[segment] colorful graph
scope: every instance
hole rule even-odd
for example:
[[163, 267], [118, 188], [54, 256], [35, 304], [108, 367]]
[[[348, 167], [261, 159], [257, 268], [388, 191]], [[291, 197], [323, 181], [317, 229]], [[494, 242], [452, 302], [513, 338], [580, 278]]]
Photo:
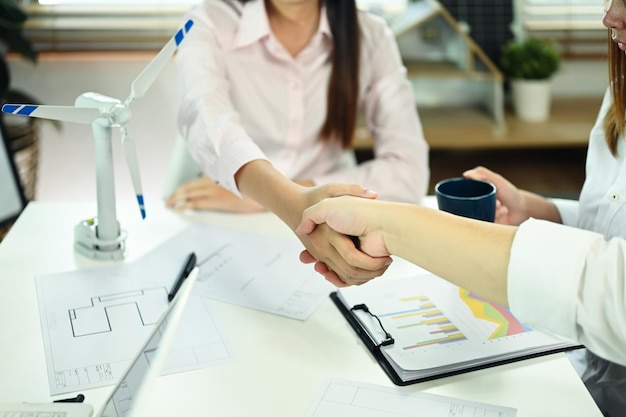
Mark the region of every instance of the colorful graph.
[[509, 310], [503, 307], [486, 301], [474, 294], [464, 289], [460, 289], [459, 294], [461, 299], [470, 309], [472, 313], [476, 318], [497, 324], [497, 329], [487, 338], [490, 340], [513, 335], [522, 333], [532, 330], [520, 322], [511, 314]]
[[405, 302], [416, 306], [410, 309], [384, 314], [379, 317], [387, 317], [394, 323], [397, 330], [419, 330], [418, 342], [414, 344], [402, 347], [406, 350], [423, 347], [428, 345], [445, 344], [458, 342], [468, 339], [438, 307], [426, 296], [415, 296], [415, 297], [400, 298], [400, 302]]
[[[406, 303], [407, 308], [379, 315], [387, 324], [391, 324], [394, 328], [392, 335], [404, 330], [413, 334], [412, 342], [402, 347], [405, 350], [420, 348], [432, 345], [445, 345], [465, 341], [470, 338], [455, 324], [451, 318], [428, 297], [424, 295], [399, 298], [402, 305]], [[492, 340], [526, 332], [532, 330], [520, 322], [505, 308], [491, 303], [464, 289], [460, 289], [458, 294], [461, 302], [468, 307], [474, 317], [492, 325], [483, 327], [489, 330], [486, 335], [486, 340]]]

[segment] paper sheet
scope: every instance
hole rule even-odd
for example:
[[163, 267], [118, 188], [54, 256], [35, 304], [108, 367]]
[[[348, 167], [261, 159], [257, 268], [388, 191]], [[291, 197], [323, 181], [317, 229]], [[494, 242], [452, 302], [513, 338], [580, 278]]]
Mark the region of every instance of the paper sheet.
[[308, 318], [329, 293], [332, 286], [318, 276], [310, 266], [299, 263], [298, 255], [301, 249], [296, 241], [201, 224], [194, 224], [134, 262], [109, 267], [79, 270], [36, 277], [42, 329], [51, 394], [55, 395], [115, 383], [167, 305], [167, 296], [188, 254], [195, 250], [200, 268], [200, 275], [179, 329], [179, 334], [166, 363], [166, 374], [222, 363], [233, 358], [232, 350], [211, 313], [208, 303], [209, 297], [301, 320]]
[[[40, 306], [41, 322], [51, 395], [59, 394], [112, 384], [116, 382], [134, 357], [137, 350], [150, 334], [152, 327], [167, 306], [167, 287], [136, 279], [132, 273], [136, 268], [132, 267], [106, 268], [36, 277]], [[207, 301], [204, 297], [194, 296], [188, 302], [174, 343], [168, 355], [163, 373], [170, 373], [194, 369], [233, 360], [232, 350], [212, 315]]]
[[161, 270], [169, 270], [167, 277], [175, 276], [184, 259], [191, 251], [195, 251], [200, 269], [198, 280], [198, 293], [211, 298], [295, 319], [306, 320], [330, 293], [335, 288], [316, 273], [311, 265], [302, 264], [298, 259], [303, 246], [296, 240], [268, 236], [263, 234], [204, 224], [194, 224], [143, 257], [140, 261], [152, 265], [160, 265]]
[[470, 401], [444, 396], [419, 392], [405, 388], [391, 388], [364, 383], [340, 380], [331, 380], [322, 387], [318, 396], [309, 408], [305, 417], [363, 417], [367, 416], [378, 417], [420, 417], [424, 416], [433, 417], [516, 417], [517, 409], [489, 404]]

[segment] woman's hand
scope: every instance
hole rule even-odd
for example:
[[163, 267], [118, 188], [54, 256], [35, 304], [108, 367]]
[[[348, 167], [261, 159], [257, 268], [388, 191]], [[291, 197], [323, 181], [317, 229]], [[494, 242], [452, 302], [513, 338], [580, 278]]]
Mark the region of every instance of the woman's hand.
[[167, 199], [166, 204], [169, 207], [179, 211], [190, 210], [215, 210], [236, 213], [246, 213], [259, 212], [264, 210], [262, 206], [250, 198], [244, 196], [241, 198], [234, 194], [215, 182], [207, 176], [204, 176], [187, 182], [174, 191], [171, 196]]
[[332, 232], [338, 232], [342, 237], [329, 239], [332, 249], [348, 264], [352, 265], [359, 262], [383, 262], [383, 267], [379, 275], [367, 274], [340, 274], [329, 267], [327, 262], [320, 262], [308, 249], [302, 252], [300, 258], [303, 263], [315, 263], [315, 270], [336, 286], [341, 287], [348, 285], [360, 285], [382, 274], [391, 263], [390, 254], [385, 244], [382, 230], [379, 226], [378, 221], [384, 218], [384, 204], [367, 198], [357, 198], [352, 194], [323, 200], [308, 208], [304, 211], [301, 223], [296, 229], [296, 234], [302, 238], [312, 236], [317, 233], [322, 238]]
[[482, 166], [479, 166], [463, 173], [464, 177], [473, 179], [486, 180], [491, 182], [496, 186], [497, 192], [497, 200], [495, 222], [498, 223], [512, 225], [518, 225], [529, 218], [524, 193], [503, 177], [500, 175]]
[[[315, 270], [336, 286], [341, 286], [361, 284], [381, 275], [386, 271], [393, 260], [388, 256], [373, 257], [359, 249], [351, 237], [341, 232], [337, 231], [325, 224], [322, 224], [304, 233], [296, 233], [305, 247], [300, 257], [301, 261], [305, 263], [314, 263]], [[289, 226], [295, 231], [301, 221], [303, 212], [309, 207], [325, 199], [332, 199], [343, 196], [353, 196], [357, 200], [369, 201], [377, 198], [377, 193], [365, 189], [359, 185], [341, 184], [328, 184], [309, 188], [301, 188], [300, 202], [294, 203], [299, 206], [298, 213], [298, 220]]]

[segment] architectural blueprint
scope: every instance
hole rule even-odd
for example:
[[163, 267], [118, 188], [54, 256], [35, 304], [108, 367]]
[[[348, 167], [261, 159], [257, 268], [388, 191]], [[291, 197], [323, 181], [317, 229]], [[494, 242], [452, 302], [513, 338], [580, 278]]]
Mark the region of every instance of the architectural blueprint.
[[188, 254], [193, 251], [197, 255], [200, 275], [186, 308], [174, 345], [169, 353], [164, 373], [180, 372], [218, 364], [234, 359], [232, 349], [211, 312], [210, 302], [212, 298], [304, 321], [331, 291], [331, 285], [319, 278], [310, 266], [299, 263], [298, 255], [301, 249], [297, 242], [202, 224], [194, 224], [135, 261], [107, 267], [78, 270], [35, 277], [51, 395], [76, 391], [111, 384], [119, 378], [167, 305], [167, 296]]
[[[167, 306], [167, 287], [135, 278], [125, 267], [77, 271], [63, 274], [36, 277], [40, 307], [41, 321], [51, 395], [86, 389], [115, 383], [133, 358], [137, 350], [149, 335], [153, 325]], [[187, 304], [178, 334], [164, 367], [164, 374], [193, 369], [223, 362], [232, 359], [231, 349], [211, 314], [207, 299], [194, 295]]]

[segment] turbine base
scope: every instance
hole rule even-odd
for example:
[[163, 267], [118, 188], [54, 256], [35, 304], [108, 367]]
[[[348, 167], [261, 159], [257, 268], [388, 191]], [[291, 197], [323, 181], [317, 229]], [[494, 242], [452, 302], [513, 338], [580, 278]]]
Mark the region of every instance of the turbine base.
[[118, 237], [112, 240], [100, 239], [97, 235], [97, 218], [93, 218], [82, 221], [75, 226], [74, 231], [74, 247], [75, 251], [88, 258], [99, 260], [120, 260], [124, 259], [126, 251], [125, 241], [128, 234], [124, 230], [120, 230]]

